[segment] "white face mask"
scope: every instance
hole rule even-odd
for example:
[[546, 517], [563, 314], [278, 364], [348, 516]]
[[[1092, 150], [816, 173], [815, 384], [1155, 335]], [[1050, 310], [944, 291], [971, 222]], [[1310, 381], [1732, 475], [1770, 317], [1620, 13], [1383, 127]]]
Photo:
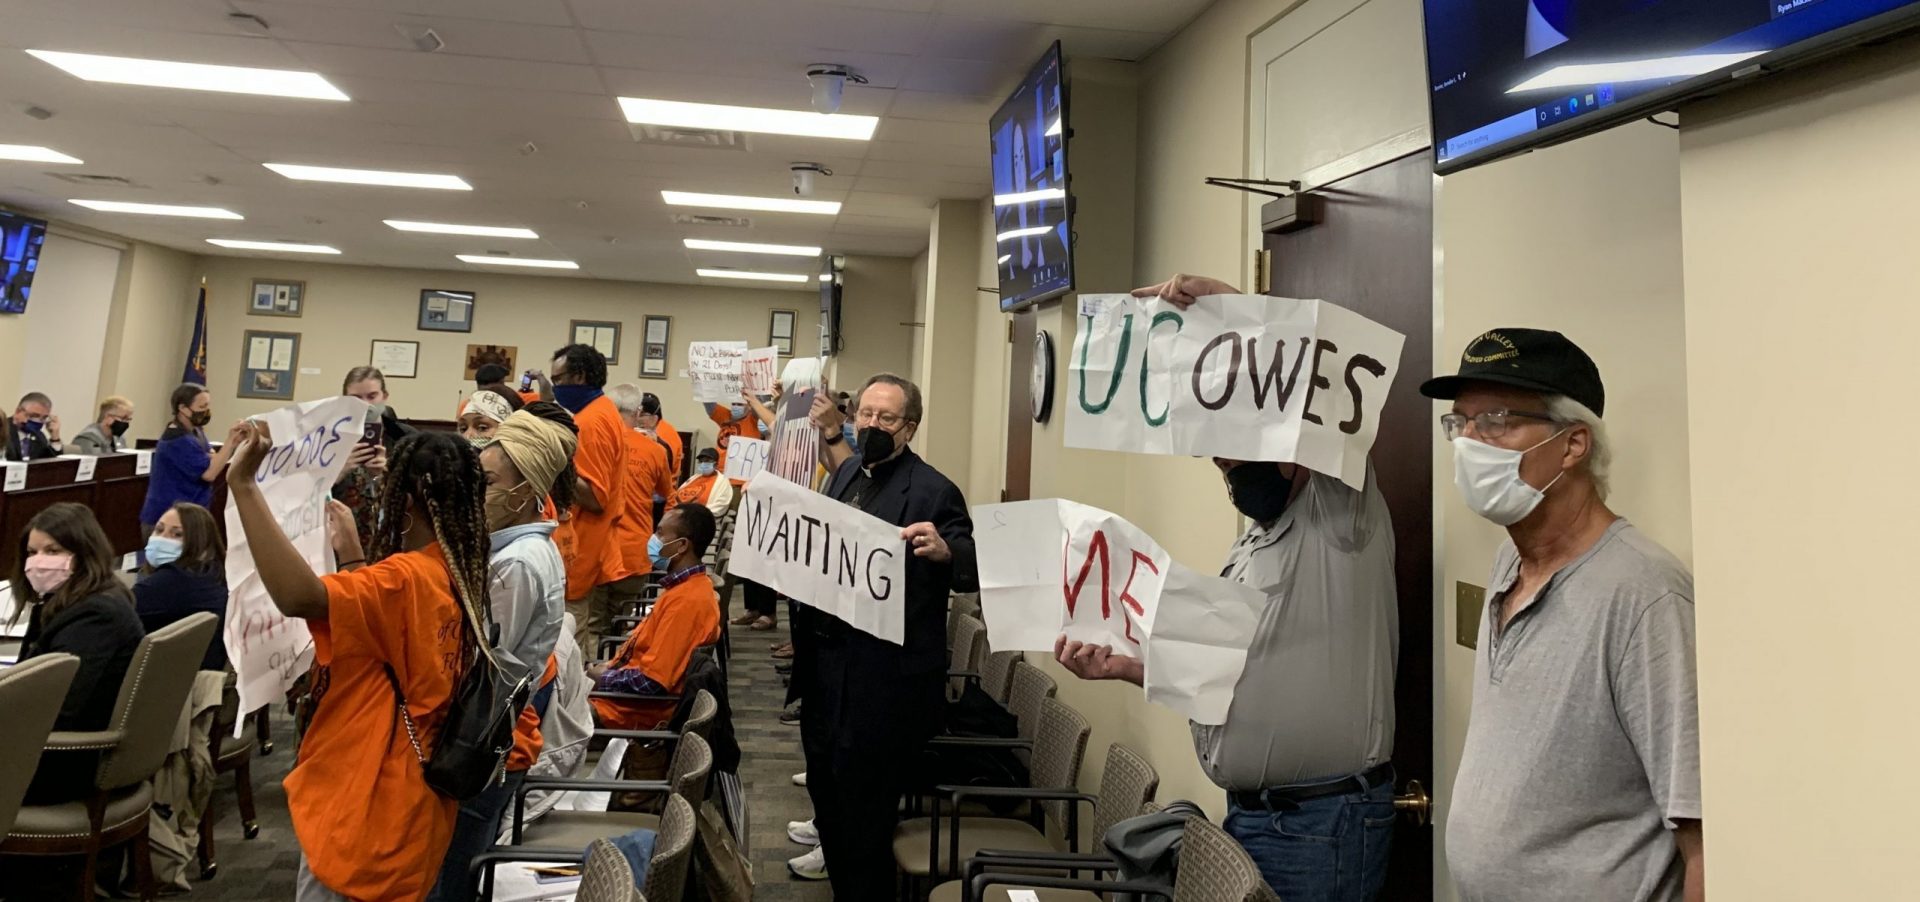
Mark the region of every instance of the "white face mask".
[[1510, 526], [1526, 518], [1544, 498], [1545, 492], [1558, 482], [1559, 475], [1543, 489], [1535, 489], [1520, 476], [1520, 464], [1526, 454], [1554, 440], [1567, 431], [1563, 429], [1538, 444], [1522, 451], [1500, 448], [1463, 435], [1453, 439], [1456, 469], [1456, 484], [1467, 505], [1479, 515], [1501, 526]]

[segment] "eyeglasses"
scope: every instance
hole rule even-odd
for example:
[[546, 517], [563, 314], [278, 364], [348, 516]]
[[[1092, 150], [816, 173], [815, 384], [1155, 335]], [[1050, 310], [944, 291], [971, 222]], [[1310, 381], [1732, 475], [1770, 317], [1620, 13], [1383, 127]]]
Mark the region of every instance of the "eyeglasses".
[[855, 413], [854, 420], [856, 424], [870, 424], [879, 426], [890, 431], [898, 428], [908, 420], [904, 417], [887, 411], [880, 411], [869, 408], [862, 408]]
[[1468, 423], [1473, 425], [1475, 433], [1479, 438], [1491, 440], [1502, 438], [1510, 428], [1518, 425], [1510, 421], [1516, 418], [1553, 423], [1558, 421], [1555, 417], [1542, 413], [1502, 410], [1484, 412], [1470, 417], [1460, 413], [1448, 413], [1440, 417], [1440, 422], [1447, 440], [1451, 441], [1465, 434]]

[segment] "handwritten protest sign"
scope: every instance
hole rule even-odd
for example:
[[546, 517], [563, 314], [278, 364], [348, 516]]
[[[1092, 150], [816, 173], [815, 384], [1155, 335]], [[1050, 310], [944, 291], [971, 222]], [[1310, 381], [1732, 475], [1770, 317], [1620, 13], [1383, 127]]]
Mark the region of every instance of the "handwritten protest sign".
[[781, 594], [847, 622], [851, 626], [894, 644], [904, 643], [905, 547], [900, 528], [824, 495], [809, 490], [765, 470], [748, 483], [738, 511], [731, 556], [730, 572], [771, 587]]
[[810, 409], [815, 396], [823, 387], [820, 358], [797, 358], [789, 361], [781, 376], [783, 390], [773, 429], [773, 443], [770, 450], [768, 470], [800, 486], [811, 487], [818, 466], [819, 432], [811, 421]]
[[739, 399], [742, 391], [743, 361], [747, 346], [745, 341], [700, 341], [689, 343], [687, 372], [692, 384], [693, 398], [697, 402], [727, 404]]
[[767, 440], [748, 438], [736, 435], [730, 439], [724, 475], [730, 480], [741, 481], [749, 481], [766, 467], [771, 446]]
[[1052, 651], [1057, 637], [1111, 647], [1114, 653], [1144, 661], [1146, 696], [1204, 725], [1224, 722], [1256, 626], [1268, 599], [1249, 586], [1195, 572], [1173, 560], [1150, 536], [1114, 514], [1059, 498], [975, 507], [973, 512], [983, 614], [994, 650]]
[[777, 348], [771, 347], [747, 349], [743, 358], [742, 383], [744, 391], [761, 396], [771, 395], [775, 389], [778, 358]]
[[[321, 574], [335, 570], [327, 529], [327, 505], [334, 485], [361, 434], [370, 406], [355, 397], [339, 397], [284, 407], [257, 418], [267, 424], [276, 444], [262, 462], [256, 480], [269, 510], [309, 566]], [[224, 643], [236, 674], [241, 712], [250, 712], [280, 699], [312, 662], [313, 644], [305, 620], [283, 616], [266, 594], [241, 525], [237, 506], [229, 503], [225, 512], [227, 542], [226, 573], [230, 594], [224, 628]]]
[[1329, 302], [1253, 296], [1205, 296], [1184, 312], [1160, 300], [1114, 295], [1083, 297], [1067, 392], [1067, 445], [1084, 448], [1299, 463], [1359, 488], [1365, 484], [1366, 456], [1377, 434], [1379, 416], [1397, 372], [1405, 336]]

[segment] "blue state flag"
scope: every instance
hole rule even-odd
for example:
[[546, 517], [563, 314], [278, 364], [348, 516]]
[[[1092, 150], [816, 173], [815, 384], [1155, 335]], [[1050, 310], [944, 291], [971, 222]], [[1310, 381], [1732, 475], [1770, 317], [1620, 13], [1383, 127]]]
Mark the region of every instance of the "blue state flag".
[[187, 353], [184, 369], [183, 381], [203, 385], [207, 384], [207, 325], [206, 288], [203, 282], [199, 292], [198, 305], [193, 333]]

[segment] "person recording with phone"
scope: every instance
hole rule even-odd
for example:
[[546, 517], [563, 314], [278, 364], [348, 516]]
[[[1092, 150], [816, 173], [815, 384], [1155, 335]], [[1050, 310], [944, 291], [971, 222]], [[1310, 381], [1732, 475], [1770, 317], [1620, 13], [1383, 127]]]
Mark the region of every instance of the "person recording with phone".
[[342, 394], [358, 398], [371, 406], [361, 439], [350, 454], [347, 466], [334, 486], [333, 498], [347, 506], [352, 513], [362, 544], [370, 544], [373, 534], [375, 505], [380, 489], [379, 483], [387, 468], [388, 452], [401, 440], [417, 431], [402, 423], [389, 405], [385, 377], [379, 369], [369, 366], [361, 366], [350, 369], [343, 381]]
[[176, 504], [184, 502], [206, 507], [210, 504], [213, 485], [225, 468], [232, 451], [230, 445], [213, 450], [204, 428], [211, 421], [210, 395], [203, 385], [184, 383], [174, 389], [169, 400], [172, 416], [153, 451], [147, 495], [140, 516], [142, 531], [151, 534], [163, 515]]

